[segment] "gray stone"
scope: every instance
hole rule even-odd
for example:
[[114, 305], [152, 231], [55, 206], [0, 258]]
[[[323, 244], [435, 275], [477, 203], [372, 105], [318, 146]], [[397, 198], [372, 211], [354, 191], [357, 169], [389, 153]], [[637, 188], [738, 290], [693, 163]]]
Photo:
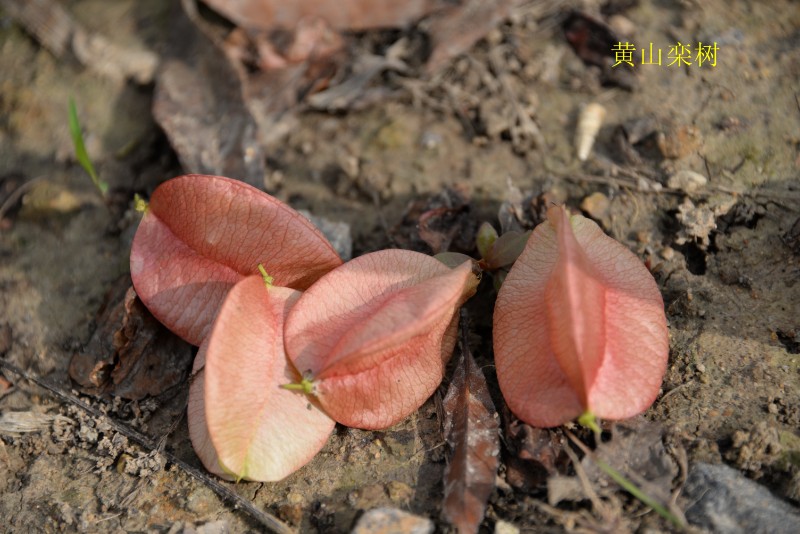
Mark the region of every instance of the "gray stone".
[[766, 488], [747, 478], [738, 471], [725, 465], [714, 465], [699, 463], [692, 466], [684, 488], [684, 497], [691, 503], [685, 513], [687, 520], [692, 524], [719, 534], [795, 534], [800, 531], [800, 511], [771, 494]]
[[325, 218], [313, 215], [305, 210], [297, 210], [308, 219], [321, 231], [344, 261], [349, 261], [352, 257], [352, 240], [349, 223], [341, 222], [337, 222], [329, 220]]

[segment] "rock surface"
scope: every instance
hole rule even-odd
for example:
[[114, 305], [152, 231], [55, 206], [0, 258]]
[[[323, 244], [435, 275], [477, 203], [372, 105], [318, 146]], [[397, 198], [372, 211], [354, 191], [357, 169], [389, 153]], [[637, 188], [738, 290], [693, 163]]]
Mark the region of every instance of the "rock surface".
[[692, 503], [687, 509], [685, 514], [690, 523], [719, 534], [754, 534], [758, 533], [789, 534], [796, 533], [800, 527], [800, 513], [793, 507], [772, 495], [766, 488], [745, 477], [739, 472], [725, 465], [716, 465], [697, 463], [691, 470], [684, 488], [684, 496]]

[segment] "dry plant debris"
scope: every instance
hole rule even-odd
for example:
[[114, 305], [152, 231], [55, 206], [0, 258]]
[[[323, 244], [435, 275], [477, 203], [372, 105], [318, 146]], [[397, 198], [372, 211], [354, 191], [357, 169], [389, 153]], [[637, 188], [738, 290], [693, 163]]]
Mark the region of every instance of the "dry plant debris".
[[70, 377], [81, 386], [84, 392], [96, 395], [113, 395], [124, 398], [138, 400], [150, 396], [157, 396], [178, 385], [186, 379], [193, 354], [189, 344], [179, 339], [154, 318], [138, 298], [125, 276], [109, 290], [96, 318], [97, 328], [85, 347], [73, 355], [69, 368]]
[[71, 16], [61, 3], [54, 0], [0, 0], [0, 6], [15, 18], [51, 52], [58, 57], [62, 56], [66, 50], [70, 49], [79, 61], [99, 74], [116, 82], [122, 82], [126, 79], [132, 79], [138, 83], [145, 84], [152, 82], [158, 65], [158, 56], [153, 52], [144, 48], [133, 48], [123, 47], [107, 37], [87, 30]]
[[477, 365], [470, 351], [465, 330], [467, 322], [463, 320], [459, 361], [443, 403], [444, 413], [443, 432], [452, 452], [445, 472], [443, 510], [443, 516], [463, 534], [477, 532], [485, 513], [486, 504], [495, 486], [495, 479], [500, 461], [499, 416], [491, 399], [483, 373]]

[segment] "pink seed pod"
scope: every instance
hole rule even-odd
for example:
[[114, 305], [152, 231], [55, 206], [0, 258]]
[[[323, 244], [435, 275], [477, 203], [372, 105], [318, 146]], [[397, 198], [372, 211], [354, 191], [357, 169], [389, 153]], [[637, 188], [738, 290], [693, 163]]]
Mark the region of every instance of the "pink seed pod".
[[535, 229], [521, 255], [509, 273], [498, 295], [494, 316], [494, 348], [499, 384], [508, 405], [519, 418], [534, 426], [547, 427], [558, 426], [588, 412], [605, 419], [629, 418], [646, 410], [657, 396], [667, 364], [669, 344], [663, 302], [655, 280], [640, 260], [623, 245], [604, 234], [594, 222], [579, 215], [570, 216], [562, 206], [548, 210], [548, 219]]

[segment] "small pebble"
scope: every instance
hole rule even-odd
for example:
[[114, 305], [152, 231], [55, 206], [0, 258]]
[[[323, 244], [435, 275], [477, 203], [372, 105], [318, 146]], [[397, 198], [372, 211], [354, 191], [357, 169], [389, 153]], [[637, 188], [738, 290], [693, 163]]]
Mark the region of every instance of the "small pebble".
[[649, 231], [643, 230], [638, 232], [637, 231], [636, 237], [638, 242], [644, 244], [649, 244], [652, 240], [652, 233]]
[[363, 487], [356, 491], [349, 499], [351, 505], [355, 508], [362, 510], [367, 510], [386, 504], [386, 490], [382, 484], [372, 484]]
[[303, 514], [303, 506], [299, 504], [285, 504], [278, 507], [278, 513], [281, 518], [293, 525], [298, 525], [302, 522]]
[[231, 531], [231, 528], [227, 521], [221, 520], [210, 522], [198, 526], [194, 529], [188, 528], [184, 531], [187, 534], [191, 532], [198, 534], [226, 534]]
[[595, 192], [583, 199], [580, 208], [592, 218], [596, 220], [602, 220], [607, 216], [610, 204], [610, 201], [607, 196], [599, 192]]
[[63, 185], [49, 181], [39, 181], [32, 186], [22, 199], [22, 207], [19, 215], [24, 218], [35, 219], [49, 217], [58, 214], [65, 214], [79, 210], [84, 201]]
[[608, 22], [611, 28], [622, 37], [631, 37], [635, 34], [636, 26], [630, 19], [618, 14], [610, 17]]
[[348, 154], [342, 154], [337, 158], [339, 166], [346, 176], [352, 180], [355, 180], [360, 175], [360, 161], [358, 157]]
[[370, 510], [363, 514], [350, 534], [392, 534], [396, 533], [413, 534], [431, 534], [434, 530], [434, 524], [430, 519], [414, 515], [395, 508], [383, 507]]
[[691, 171], [683, 170], [675, 173], [669, 177], [667, 183], [668, 187], [681, 190], [687, 193], [690, 193], [706, 186], [708, 181], [704, 175]]
[[393, 480], [386, 485], [386, 490], [392, 502], [399, 504], [407, 504], [413, 498], [414, 490], [410, 486], [402, 482]]
[[694, 152], [699, 148], [702, 142], [702, 137], [699, 129], [690, 125], [673, 125], [662, 132], [658, 132], [656, 136], [656, 143], [663, 156], [668, 159], [679, 159], [685, 157]]
[[443, 141], [442, 135], [438, 133], [430, 131], [424, 131], [420, 139], [420, 144], [422, 148], [428, 151], [433, 151], [439, 148]]
[[520, 529], [514, 525], [508, 522], [499, 519], [495, 525], [494, 534], [520, 534]]
[[704, 364], [700, 363], [699, 362], [696, 366], [696, 370], [701, 374], [706, 372], [706, 368]]
[[502, 32], [499, 28], [495, 28], [489, 32], [486, 36], [486, 40], [490, 45], [495, 46], [501, 43], [504, 37]]
[[344, 222], [332, 221], [323, 217], [316, 216], [305, 210], [298, 210], [299, 213], [308, 219], [319, 229], [332, 245], [342, 259], [346, 261], [352, 257], [352, 241], [350, 225]]

